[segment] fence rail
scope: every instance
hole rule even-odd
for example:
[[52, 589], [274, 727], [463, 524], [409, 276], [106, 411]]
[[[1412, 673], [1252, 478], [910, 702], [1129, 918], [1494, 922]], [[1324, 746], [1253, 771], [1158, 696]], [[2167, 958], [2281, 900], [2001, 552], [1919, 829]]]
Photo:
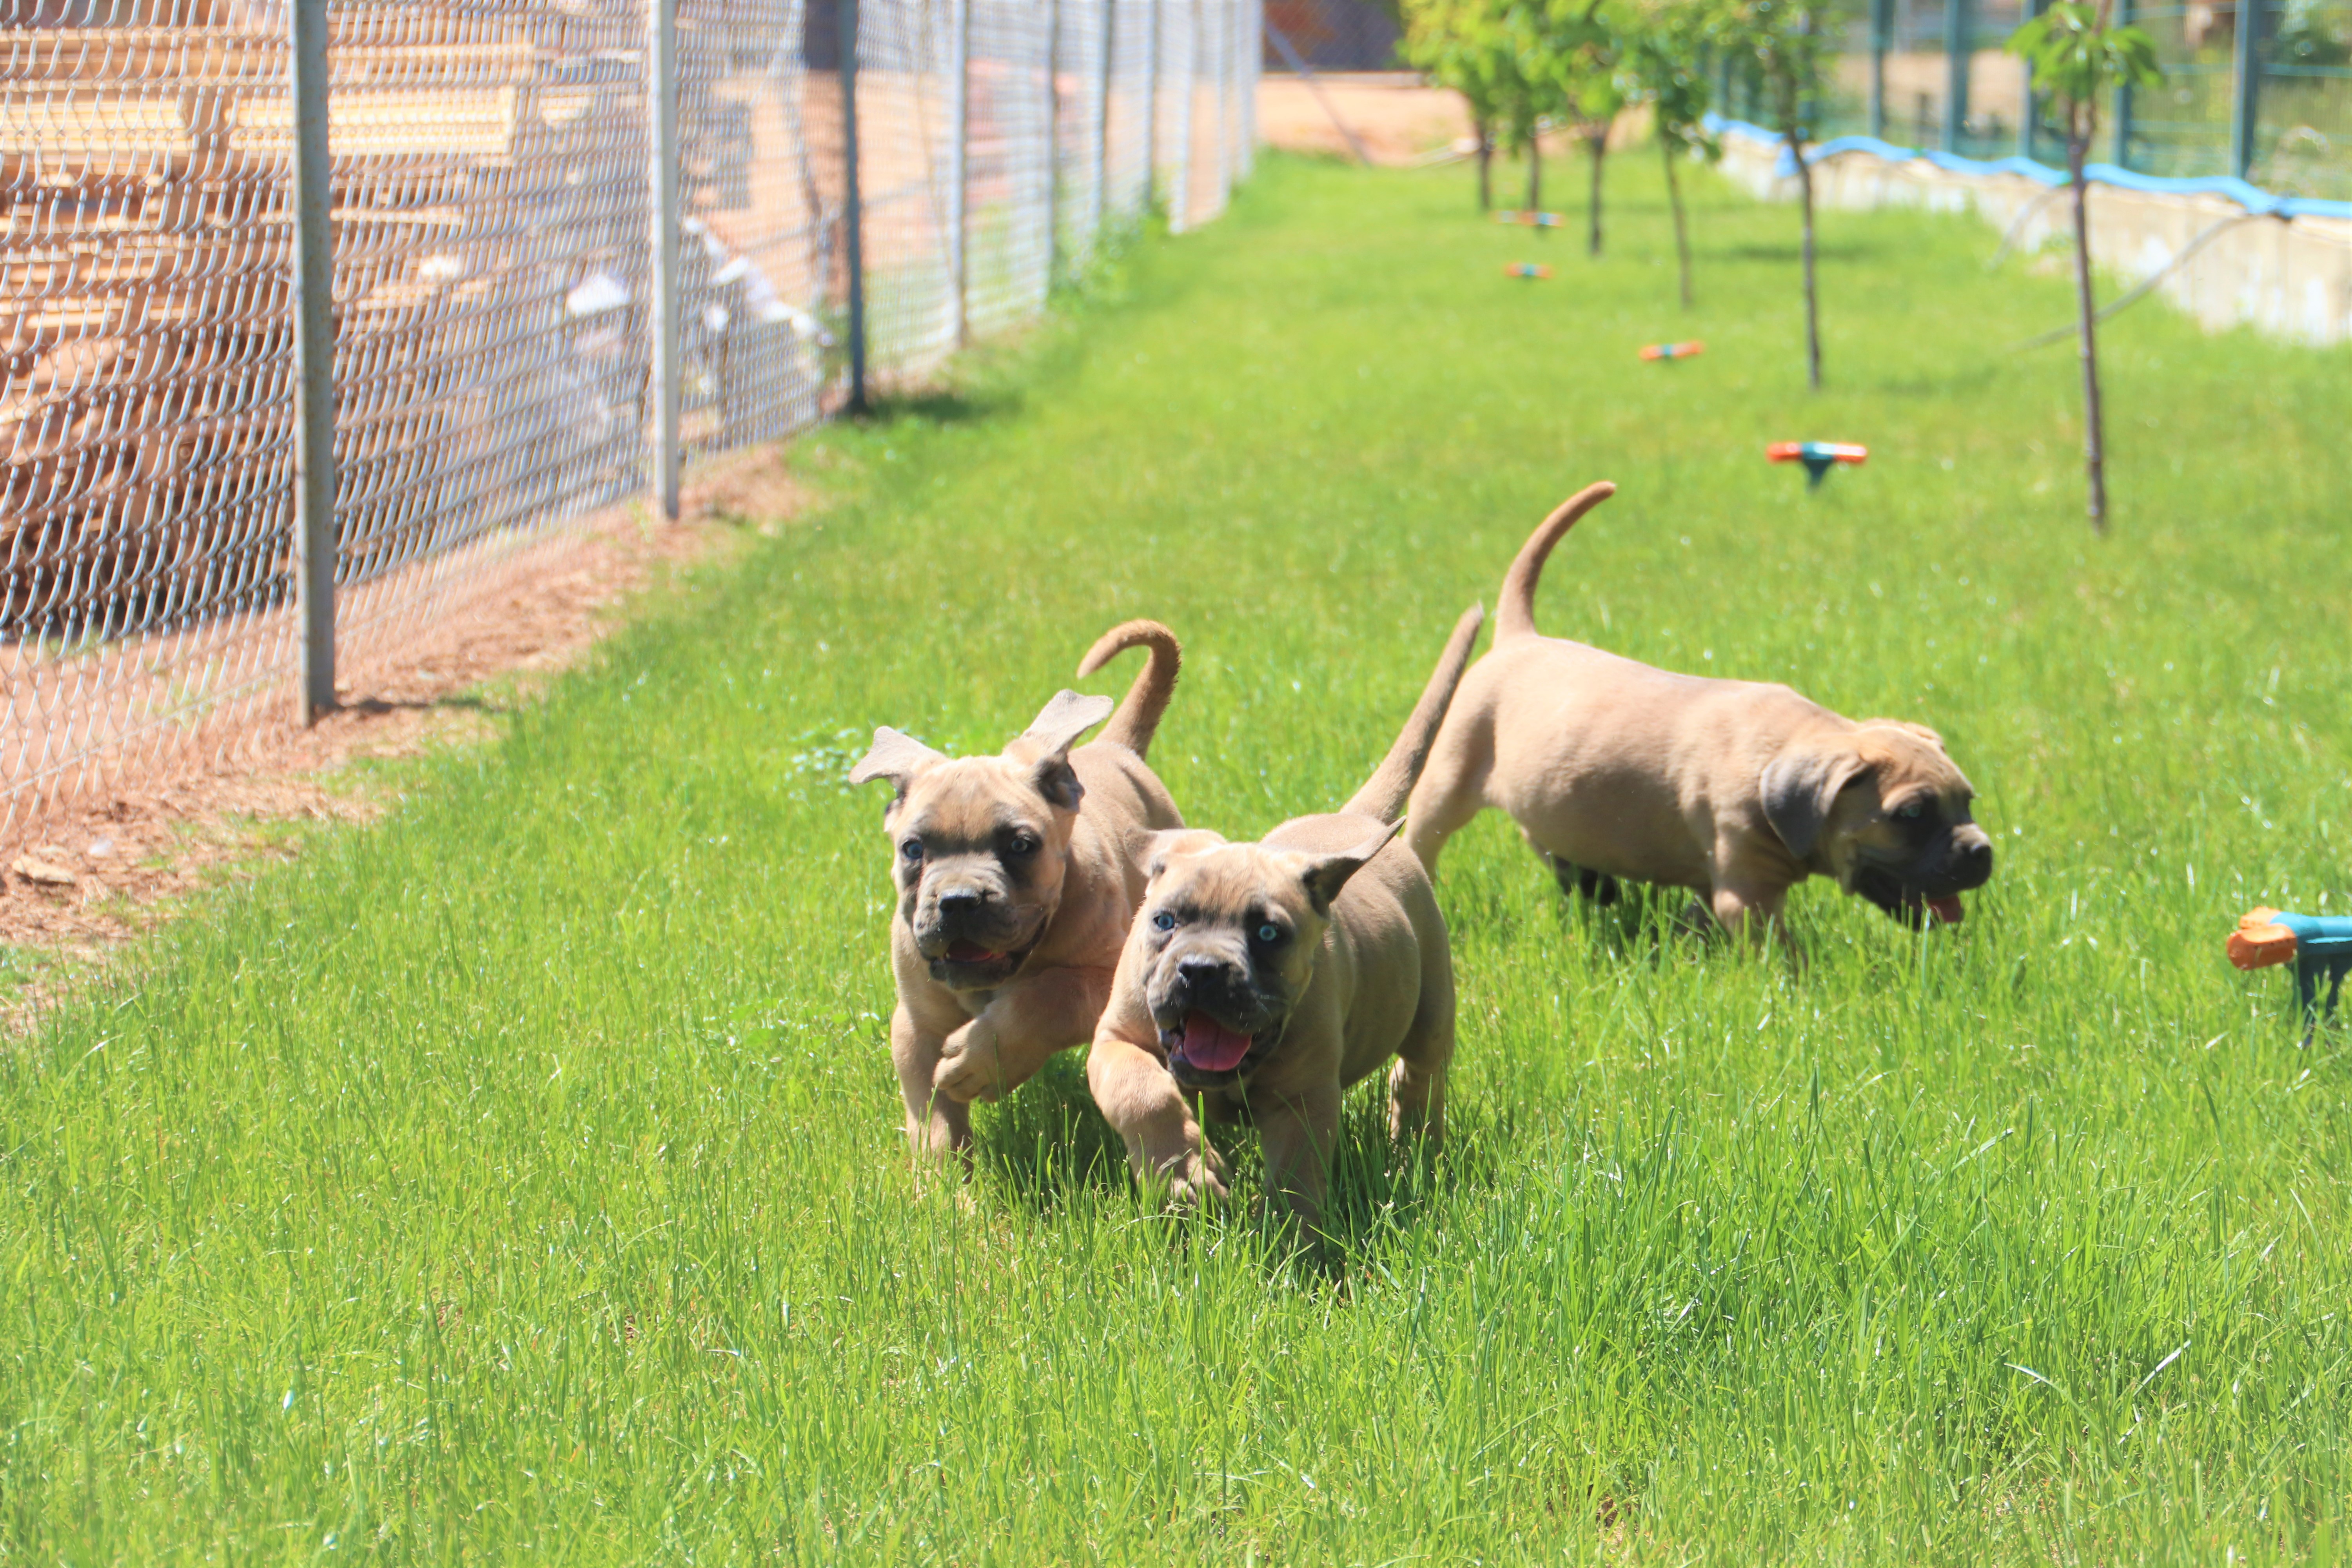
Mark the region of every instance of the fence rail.
[[[489, 567], [603, 507], [647, 494], [674, 501], [677, 466], [789, 434], [852, 398], [852, 340], [877, 385], [919, 381], [961, 344], [1034, 317], [1053, 283], [1158, 202], [1179, 230], [1213, 217], [1250, 163], [1259, 0], [0, 0], [0, 839], [83, 787], [161, 759], [230, 746], [268, 716], [292, 713], [305, 656], [354, 680], [383, 653], [458, 608]], [[331, 374], [331, 425], [300, 418], [299, 170], [308, 153], [320, 177], [330, 289], [313, 296]], [[331, 512], [309, 531], [332, 567], [331, 606], [303, 603], [299, 468], [331, 474]], [[308, 18], [327, 35], [324, 116], [298, 112], [296, 26]]]

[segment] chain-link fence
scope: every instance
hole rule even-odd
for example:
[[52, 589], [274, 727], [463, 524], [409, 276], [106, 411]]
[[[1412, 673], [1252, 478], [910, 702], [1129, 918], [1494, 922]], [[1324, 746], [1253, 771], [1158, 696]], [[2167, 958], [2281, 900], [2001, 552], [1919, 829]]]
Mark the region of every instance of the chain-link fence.
[[[1248, 163], [1260, 0], [0, 0], [0, 257], [6, 381], [0, 392], [0, 837], [80, 787], [159, 760], [222, 752], [269, 715], [293, 713], [305, 645], [297, 564], [307, 546], [333, 559], [332, 662], [346, 677], [463, 603], [491, 570], [690, 460], [789, 434], [843, 405], [854, 359], [882, 386], [920, 379], [960, 344], [1036, 315], [1053, 283], [1158, 200], [1178, 229], [1214, 216]], [[310, 231], [331, 249], [332, 420], [298, 412], [296, 258]], [[323, 9], [327, 41], [323, 124], [297, 116], [291, 16]], [[297, 170], [322, 133], [328, 157], [319, 229], [305, 230]], [[332, 457], [332, 518], [305, 522], [296, 470]]]
[[[2352, 0], [2203, 0], [2184, 5], [2116, 0], [2116, 11], [2152, 35], [2166, 77], [2157, 89], [2120, 91], [2104, 114], [2092, 157], [2147, 174], [2172, 177], [2234, 175], [2275, 192], [2325, 199], [2352, 199]], [[2030, 90], [2023, 63], [2001, 49], [2006, 38], [2045, 0], [1862, 0], [1839, 19], [1842, 57], [1834, 91], [1816, 113], [1818, 137], [1865, 131], [1893, 142], [1984, 159], [2021, 155], [2063, 163], [2063, 142]], [[1753, 86], [1727, 69], [1721, 87], [1732, 118], [1763, 120]]]
[[[1398, 49], [1402, 29], [1397, 5], [1381, 0], [1265, 0], [1265, 21], [1284, 37], [1308, 69], [1320, 72], [1382, 71], [1399, 69]], [[1289, 63], [1269, 41], [1264, 68], [1272, 71], [1288, 70]]]

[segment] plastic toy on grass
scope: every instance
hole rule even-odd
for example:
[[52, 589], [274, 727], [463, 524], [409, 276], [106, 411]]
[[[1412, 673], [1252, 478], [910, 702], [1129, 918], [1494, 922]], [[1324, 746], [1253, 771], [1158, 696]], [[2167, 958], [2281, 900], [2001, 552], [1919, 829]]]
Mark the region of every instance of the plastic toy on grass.
[[1805, 441], [1771, 443], [1767, 449], [1768, 459], [1776, 463], [1795, 461], [1803, 464], [1809, 477], [1809, 489], [1817, 489], [1827, 472], [1835, 465], [1860, 465], [1867, 459], [1868, 449], [1861, 445]]
[[1541, 228], [1563, 226], [1562, 214], [1528, 210], [1500, 209], [1495, 215], [1496, 222]]
[[1548, 279], [1553, 276], [1553, 268], [1546, 264], [1516, 262], [1505, 264], [1505, 274], [1509, 277], [1532, 279]]
[[2245, 914], [2225, 942], [2229, 958], [2236, 967], [2247, 971], [2289, 963], [2294, 963], [2297, 998], [2307, 1026], [2303, 1044], [2309, 1046], [2321, 1017], [2317, 999], [2317, 981], [2324, 972], [2330, 980], [2324, 1017], [2333, 1022], [2346, 975], [2352, 973], [2352, 917], [2318, 917], [2258, 908]]
[[1669, 361], [1695, 356], [1704, 352], [1705, 345], [1701, 341], [1646, 345], [1639, 350], [1640, 358], [1644, 361]]

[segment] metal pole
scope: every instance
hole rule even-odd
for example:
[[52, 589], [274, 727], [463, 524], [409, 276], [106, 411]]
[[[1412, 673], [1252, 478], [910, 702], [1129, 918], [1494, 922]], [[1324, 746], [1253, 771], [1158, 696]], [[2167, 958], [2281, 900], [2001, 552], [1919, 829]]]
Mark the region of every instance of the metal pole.
[[867, 410], [866, 310], [856, 95], [858, 0], [836, 0], [845, 188], [844, 212], [845, 260], [848, 275], [848, 338], [850, 388], [847, 408], [855, 414]]
[[2231, 130], [2231, 173], [2241, 180], [2248, 178], [2255, 153], [2261, 70], [2259, 42], [2263, 14], [2263, 0], [2238, 0], [2233, 44], [2233, 93]]
[[1885, 68], [1892, 28], [1894, 0], [1872, 0], [1870, 13], [1870, 42], [1871, 55], [1868, 109], [1869, 134], [1874, 138], [1885, 140], [1886, 126], [1885, 105]]
[[1060, 145], [1060, 100], [1059, 54], [1061, 37], [1061, 0], [1048, 0], [1045, 60], [1046, 142], [1045, 150], [1048, 184], [1046, 207], [1048, 288], [1058, 275], [1064, 258], [1060, 235], [1062, 184]]
[[1144, 133], [1146, 176], [1143, 202], [1147, 210], [1154, 204], [1158, 194], [1159, 153], [1159, 110], [1161, 20], [1160, 0], [1150, 0], [1148, 28]]
[[[2129, 83], [2125, 83], [2116, 88], [2113, 110], [2113, 160], [2118, 167], [2129, 168], [2130, 146], [2132, 133], [2133, 92]], [[2133, 24], [2136, 9], [2134, 0], [2118, 0], [2117, 12], [2120, 21], [2126, 26]]]
[[950, 153], [950, 185], [948, 219], [954, 339], [959, 349], [969, 342], [967, 300], [968, 260], [968, 157], [971, 136], [970, 113], [970, 48], [973, 0], [951, 0], [954, 7], [951, 121], [955, 131]]
[[673, 521], [680, 516], [680, 474], [679, 270], [678, 266], [680, 164], [676, 16], [677, 0], [650, 0], [648, 30], [650, 148], [652, 394], [656, 428], [656, 488], [662, 516]]
[[[2031, 61], [2020, 61], [2021, 110], [2017, 136], [2017, 155], [2029, 160], [2034, 157], [2036, 149], [2037, 105], [2032, 67]], [[2024, 0], [2022, 14], [2028, 21], [2041, 15], [2044, 7], [2042, 0]]]
[[1943, 152], [1958, 153], [1968, 112], [1969, 58], [1971, 32], [1969, 0], [1945, 0], [1944, 41], [1948, 58], [1946, 108], [1940, 140]]
[[1198, 0], [1177, 0], [1183, 19], [1185, 39], [1182, 70], [1177, 80], [1179, 115], [1175, 163], [1169, 208], [1169, 232], [1182, 233], [1189, 226], [1192, 173], [1193, 101], [1198, 64]]
[[1100, 64], [1094, 119], [1096, 138], [1092, 233], [1097, 244], [1105, 229], [1108, 212], [1108, 181], [1109, 170], [1108, 143], [1113, 69], [1117, 0], [1103, 0], [1100, 31]]
[[306, 726], [336, 706], [335, 662], [336, 490], [332, 294], [331, 168], [330, 152], [327, 0], [291, 0], [291, 88], [295, 109], [296, 153], [293, 169], [294, 232], [291, 300], [296, 404], [294, 512], [295, 588], [300, 638], [301, 720]]
[[1246, 62], [1245, 83], [1242, 103], [1241, 167], [1244, 178], [1254, 174], [1256, 126], [1256, 94], [1262, 79], [1263, 49], [1261, 39], [1263, 15], [1262, 0], [1242, 0], [1243, 15], [1240, 34], [1243, 59]]

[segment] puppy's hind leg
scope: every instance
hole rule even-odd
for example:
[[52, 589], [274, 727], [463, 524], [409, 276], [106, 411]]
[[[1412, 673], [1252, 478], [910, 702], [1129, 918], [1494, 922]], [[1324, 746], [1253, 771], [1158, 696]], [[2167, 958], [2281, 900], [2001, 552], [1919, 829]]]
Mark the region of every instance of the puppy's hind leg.
[[1620, 896], [1620, 884], [1613, 876], [1573, 864], [1537, 846], [1536, 852], [1552, 872], [1564, 896], [1580, 897], [1591, 900], [1599, 908], [1616, 904]]
[[1449, 725], [1440, 732], [1407, 804], [1403, 838], [1428, 875], [1434, 879], [1437, 861], [1449, 837], [1468, 824], [1487, 803], [1484, 794], [1491, 763], [1491, 737], [1477, 726], [1465, 726], [1466, 735]]
[[1442, 948], [1433, 956], [1424, 953], [1423, 983], [1418, 1005], [1390, 1075], [1391, 1137], [1401, 1143], [1416, 1137], [1433, 1146], [1443, 1141], [1446, 1079], [1455, 1043], [1455, 998], [1449, 954]]

